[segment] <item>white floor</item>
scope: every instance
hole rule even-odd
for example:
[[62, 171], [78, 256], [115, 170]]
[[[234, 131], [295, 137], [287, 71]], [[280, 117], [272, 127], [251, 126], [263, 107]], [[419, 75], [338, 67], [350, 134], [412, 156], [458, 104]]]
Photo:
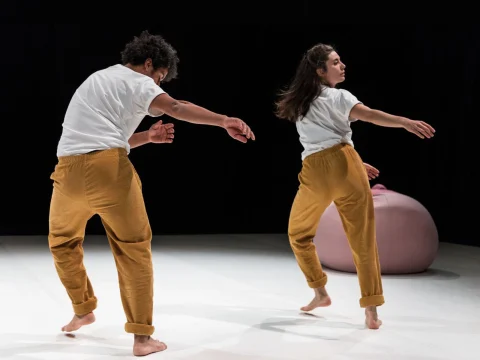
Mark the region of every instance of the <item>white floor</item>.
[[[386, 360], [480, 359], [480, 249], [442, 243], [438, 257], [430, 271], [417, 275], [384, 277], [385, 305], [378, 310], [384, 325], [379, 331], [363, 329], [363, 311], [358, 306], [359, 291], [356, 275], [329, 271], [329, 291], [334, 304], [328, 308], [315, 310], [314, 315], [302, 314], [298, 308], [311, 300], [312, 294], [297, 266], [284, 235], [204, 235], [200, 236], [164, 236], [154, 238], [155, 289], [156, 298], [154, 319], [157, 337], [168, 344], [167, 351], [147, 357], [153, 359], [239, 360], [333, 359]], [[98, 298], [97, 322], [80, 330], [75, 337], [66, 337], [59, 329], [70, 320], [72, 313], [68, 298], [56, 275], [45, 237], [0, 237], [0, 360], [50, 359], [131, 359], [132, 337], [122, 331], [125, 320], [119, 297], [115, 266], [105, 238], [90, 236], [85, 241], [86, 265]]]

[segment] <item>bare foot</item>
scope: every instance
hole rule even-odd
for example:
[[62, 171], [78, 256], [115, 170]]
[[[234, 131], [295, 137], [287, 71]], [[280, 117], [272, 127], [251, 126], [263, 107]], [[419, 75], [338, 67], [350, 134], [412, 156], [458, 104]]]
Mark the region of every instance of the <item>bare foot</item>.
[[165, 343], [155, 340], [149, 336], [145, 336], [135, 335], [134, 340], [133, 354], [136, 356], [145, 356], [154, 353], [163, 351], [167, 349], [167, 347]]
[[365, 322], [368, 328], [371, 329], [379, 329], [382, 324], [382, 320], [378, 319], [377, 311], [375, 306], [371, 306], [366, 308], [365, 312], [366, 318]]
[[328, 294], [325, 289], [326, 288], [318, 288], [316, 289], [315, 290], [315, 295], [314, 299], [310, 302], [310, 304], [301, 308], [302, 311], [307, 311], [305, 312], [311, 311], [316, 308], [319, 307], [326, 307], [331, 305], [331, 300]]
[[62, 331], [66, 332], [70, 332], [75, 331], [81, 328], [82, 326], [91, 324], [95, 321], [95, 317], [92, 311], [90, 313], [81, 316], [75, 315], [74, 316], [70, 323], [62, 327]]

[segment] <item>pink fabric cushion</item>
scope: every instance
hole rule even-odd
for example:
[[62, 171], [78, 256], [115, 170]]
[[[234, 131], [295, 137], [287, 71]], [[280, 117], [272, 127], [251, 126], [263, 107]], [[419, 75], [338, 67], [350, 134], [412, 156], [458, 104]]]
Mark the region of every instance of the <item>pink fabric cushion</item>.
[[[382, 185], [372, 187], [374, 203], [376, 226], [376, 236], [382, 272], [384, 274], [394, 274], [415, 273], [425, 271], [434, 261], [438, 248], [438, 233], [434, 222], [431, 216], [424, 206], [414, 199], [405, 195], [387, 189]], [[325, 267], [341, 271], [356, 272], [351, 252], [336, 206], [332, 203], [326, 210], [319, 223], [314, 241], [320, 260]]]

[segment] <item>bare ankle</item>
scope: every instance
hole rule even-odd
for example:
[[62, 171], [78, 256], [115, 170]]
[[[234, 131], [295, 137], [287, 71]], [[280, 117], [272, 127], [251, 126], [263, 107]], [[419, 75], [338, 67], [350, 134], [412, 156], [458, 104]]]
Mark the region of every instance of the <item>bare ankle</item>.
[[150, 338], [150, 336], [144, 335], [139, 335], [135, 334], [134, 337], [135, 342], [142, 343], [143, 343], [147, 342]]
[[325, 288], [326, 287], [320, 287], [315, 289], [314, 288], [315, 294], [315, 295], [323, 297], [328, 296], [328, 294]]
[[82, 315], [78, 314], [75, 314], [76, 317], [80, 319], [81, 319], [88, 315], [92, 313], [93, 312], [87, 312], [89, 313], [80, 314]]

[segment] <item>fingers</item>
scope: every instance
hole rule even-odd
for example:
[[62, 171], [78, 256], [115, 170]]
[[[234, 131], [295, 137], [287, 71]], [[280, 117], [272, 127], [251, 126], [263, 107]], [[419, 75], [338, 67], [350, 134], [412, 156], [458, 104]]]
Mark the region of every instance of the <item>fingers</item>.
[[432, 138], [434, 135], [435, 131], [433, 127], [432, 127], [428, 124], [422, 121], [414, 121], [410, 131], [422, 139], [427, 138]]
[[370, 172], [378, 174], [379, 172], [379, 170], [371, 165], [366, 163], [363, 163], [367, 171]]
[[421, 122], [419, 124], [419, 130], [425, 137], [430, 138], [434, 136], [434, 132], [433, 128], [428, 125], [428, 124]]
[[364, 165], [368, 171], [371, 171], [379, 173], [379, 170], [371, 165], [367, 163], [364, 163]]
[[255, 140], [255, 136], [251, 129], [250, 128], [246, 123], [242, 122], [243, 123], [242, 134], [247, 138], [245, 139], [250, 139]]
[[241, 120], [238, 120], [238, 124], [237, 128], [239, 129], [242, 134], [246, 134], [248, 130], [248, 125], [247, 127], [246, 123]]
[[167, 134], [166, 135], [167, 139], [174, 139], [174, 134], [175, 130], [172, 128], [174, 127], [167, 129], [166, 132]]
[[255, 136], [251, 129], [250, 128], [245, 122], [240, 119], [236, 118], [231, 118], [230, 122], [231, 121], [227, 126], [227, 128], [232, 128], [232, 127], [238, 130], [246, 139], [250, 139], [255, 140]]
[[426, 138], [425, 137], [421, 132], [416, 129], [415, 129], [414, 133], [419, 137], [422, 139]]
[[429, 124], [422, 121], [421, 123], [426, 127], [429, 129], [432, 134], [435, 133], [435, 129], [430, 125]]
[[424, 139], [425, 136], [420, 132], [417, 124], [413, 124], [407, 128], [408, 131], [416, 135], [422, 139]]
[[246, 143], [248, 141], [246, 137], [244, 135], [240, 134], [237, 134], [233, 136], [234, 138], [235, 139], [243, 143]]
[[423, 139], [426, 138], [430, 138], [434, 135], [432, 134], [431, 136], [430, 134], [426, 129], [419, 125], [418, 125], [416, 129], [416, 131], [417, 135]]
[[367, 171], [367, 172], [369, 179], [369, 180], [376, 179], [374, 178], [378, 177], [378, 173], [373, 172], [371, 171]]
[[246, 124], [246, 129], [245, 134], [244, 132], [246, 138], [249, 139], [253, 138], [252, 137], [252, 132], [250, 128], [250, 126], [249, 128]]
[[172, 123], [168, 123], [164, 125], [162, 120], [160, 120], [152, 126], [152, 130], [153, 129], [157, 130], [161, 128], [162, 125], [165, 129], [170, 129], [174, 127], [174, 124]]
[[161, 129], [165, 129], [165, 130], [168, 134], [172, 134], [175, 132], [174, 128], [174, 124], [170, 123], [166, 124], [161, 126], [157, 124], [153, 125], [152, 128], [160, 132], [163, 130]]
[[366, 163], [364, 163], [364, 167], [365, 166], [368, 178], [370, 180], [374, 179], [379, 176], [379, 170], [372, 166]]
[[161, 120], [151, 126], [150, 133], [150, 138], [153, 143], [172, 143], [174, 139], [174, 134], [175, 132], [173, 123], [168, 123], [163, 125]]

